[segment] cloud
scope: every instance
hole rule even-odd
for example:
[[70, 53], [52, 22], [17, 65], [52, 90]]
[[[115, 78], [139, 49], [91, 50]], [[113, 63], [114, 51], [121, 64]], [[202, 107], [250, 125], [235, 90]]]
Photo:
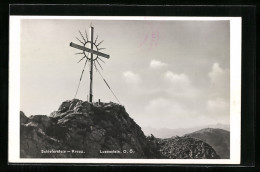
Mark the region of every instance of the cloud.
[[164, 79], [170, 84], [167, 84], [167, 88], [168, 87], [166, 90], [172, 97], [180, 99], [185, 99], [190, 101], [196, 99], [200, 94], [200, 90], [197, 89], [192, 83], [190, 79], [187, 75], [183, 73], [179, 74], [171, 72], [172, 71], [168, 71], [164, 73]]
[[150, 67], [153, 69], [158, 69], [166, 66], [169, 65], [165, 63], [157, 60], [151, 60], [150, 63]]
[[219, 63], [214, 63], [211, 69], [211, 70], [208, 75], [210, 79], [211, 85], [210, 92], [211, 90], [211, 95], [217, 97], [224, 97], [228, 98], [229, 97], [230, 85], [230, 74], [228, 69], [224, 69], [220, 67]]
[[190, 81], [187, 75], [183, 74], [184, 73], [180, 74], [177, 74], [170, 71], [168, 71], [164, 74], [164, 78], [175, 84], [189, 84], [190, 82]]
[[229, 122], [230, 112], [229, 98], [230, 92], [230, 86], [229, 79], [230, 75], [229, 73], [229, 69], [224, 69], [218, 64], [220, 63], [214, 63], [212, 66], [211, 70], [208, 74], [210, 81], [210, 85], [208, 98], [206, 103], [209, 116], [213, 121], [224, 123]]
[[183, 110], [184, 110], [180, 104], [173, 100], [161, 97], [157, 98], [155, 98], [149, 101], [148, 105], [144, 108], [149, 112], [155, 114], [164, 114], [166, 116], [174, 114], [176, 115], [183, 114]]
[[136, 84], [140, 83], [141, 80], [139, 75], [134, 73], [135, 72], [129, 71], [125, 71], [124, 73], [123, 71], [123, 76], [125, 81], [128, 83]]
[[218, 83], [222, 81], [224, 76], [225, 76], [226, 73], [224, 69], [221, 68], [218, 63], [214, 63], [211, 70], [209, 74], [208, 74], [212, 83]]
[[214, 120], [222, 120], [223, 123], [229, 122], [229, 118], [230, 114], [229, 115], [230, 109], [229, 101], [223, 98], [218, 97], [218, 98], [211, 99], [207, 101], [207, 108], [210, 115]]
[[222, 98], [217, 98], [215, 99], [211, 100], [213, 99], [208, 100], [207, 105], [209, 109], [214, 111], [216, 110], [218, 111], [222, 109], [222, 110], [227, 108], [229, 107], [229, 103], [224, 99]]
[[146, 125], [151, 126], [152, 126], [156, 123], [156, 127], [161, 128], [166, 127], [171, 128], [188, 127], [191, 123], [196, 125], [196, 122], [200, 122], [198, 120], [194, 121], [193, 117], [198, 117], [197, 111], [191, 108], [186, 104], [180, 103], [180, 102], [173, 99], [161, 97], [157, 97], [148, 101], [148, 104], [145, 106], [144, 111], [145, 109], [145, 114], [147, 114], [144, 119], [149, 117], [149, 121], [145, 121]]

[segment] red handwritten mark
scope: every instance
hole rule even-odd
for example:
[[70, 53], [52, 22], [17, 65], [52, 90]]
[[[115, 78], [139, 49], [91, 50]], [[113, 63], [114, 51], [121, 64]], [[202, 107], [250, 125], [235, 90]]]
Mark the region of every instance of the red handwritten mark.
[[150, 42], [148, 50], [150, 50], [157, 46], [158, 44], [159, 36], [159, 32], [158, 31], [154, 31], [150, 33], [149, 42]]
[[151, 50], [158, 45], [159, 39], [159, 32], [158, 30], [155, 30], [151, 31], [145, 34], [144, 38], [143, 39], [140, 44], [140, 46], [146, 49], [147, 50]]

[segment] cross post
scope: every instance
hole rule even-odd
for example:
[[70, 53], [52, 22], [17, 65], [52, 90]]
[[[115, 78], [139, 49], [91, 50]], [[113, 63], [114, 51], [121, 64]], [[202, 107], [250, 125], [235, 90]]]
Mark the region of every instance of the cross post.
[[93, 55], [97, 55], [99, 57], [109, 58], [110, 56], [101, 52], [100, 53], [97, 49], [97, 51], [93, 49], [94, 45], [94, 39], [93, 41], [94, 35], [94, 27], [91, 26], [89, 29], [90, 41], [90, 48], [85, 47], [85, 43], [83, 46], [76, 44], [72, 42], [70, 44], [71, 47], [87, 52], [91, 53], [90, 54], [90, 59], [87, 60], [90, 60], [90, 83], [89, 98], [89, 102], [93, 102], [93, 64], [94, 60]]
[[[89, 98], [89, 102], [92, 102], [93, 94], [92, 95], [93, 83], [93, 53], [91, 53], [90, 69], [90, 83]], [[91, 50], [93, 50], [93, 42], [94, 28], [91, 26], [89, 30], [90, 31], [91, 45]]]

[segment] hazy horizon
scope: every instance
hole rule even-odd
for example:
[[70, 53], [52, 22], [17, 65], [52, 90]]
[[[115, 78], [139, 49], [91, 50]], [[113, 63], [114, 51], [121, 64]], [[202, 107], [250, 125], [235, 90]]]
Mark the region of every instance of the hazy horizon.
[[[27, 115], [48, 115], [53, 111], [57, 110], [63, 101], [73, 99], [76, 91], [77, 86], [84, 62], [77, 63], [82, 56], [74, 54], [80, 51], [69, 46], [70, 42], [81, 44], [75, 37], [82, 39], [78, 31], [85, 32], [89, 27], [91, 22], [94, 29], [94, 40], [98, 34], [98, 42], [105, 40], [100, 46], [107, 49], [100, 51], [110, 55], [110, 59], [102, 59], [106, 62], [102, 64], [103, 70], [99, 69], [130, 116], [142, 127], [151, 126], [155, 128], [188, 128], [219, 123], [230, 125], [229, 103], [230, 45], [230, 21], [148, 21], [78, 20], [40, 19], [22, 19], [21, 24], [21, 106], [21, 110]], [[106, 102], [117, 102], [101, 78], [94, 69], [94, 101], [100, 100]], [[86, 101], [89, 87], [89, 71], [86, 67], [77, 98]]]

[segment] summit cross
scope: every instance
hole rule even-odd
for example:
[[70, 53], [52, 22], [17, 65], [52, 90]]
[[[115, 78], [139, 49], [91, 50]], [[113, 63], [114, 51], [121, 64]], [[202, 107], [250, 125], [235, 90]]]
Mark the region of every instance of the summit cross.
[[[89, 31], [90, 40], [89, 41], [86, 35], [87, 40], [86, 42], [84, 38], [81, 33], [80, 31], [80, 33], [85, 42], [83, 42], [79, 41], [84, 45], [79, 45], [72, 42], [70, 44], [71, 47], [78, 49], [83, 51], [84, 57], [82, 58], [86, 57], [88, 62], [89, 60], [90, 62], [90, 81], [89, 98], [89, 102], [92, 102], [93, 100], [93, 63], [96, 59], [99, 65], [98, 59], [102, 61], [99, 57], [107, 58], [107, 60], [110, 56], [101, 52], [98, 51], [105, 48], [100, 48], [99, 50], [98, 46], [104, 41], [102, 41], [98, 44], [96, 44], [97, 38], [98, 38], [98, 36], [94, 42], [94, 27], [90, 26]], [[90, 57], [89, 59], [85, 52], [86, 52], [90, 53]], [[87, 48], [87, 43], [90, 43], [90, 48]], [[96, 58], [93, 57], [93, 55], [96, 55]], [[94, 49], [95, 47], [96, 49], [96, 50]], [[94, 64], [95, 66], [95, 63]]]

